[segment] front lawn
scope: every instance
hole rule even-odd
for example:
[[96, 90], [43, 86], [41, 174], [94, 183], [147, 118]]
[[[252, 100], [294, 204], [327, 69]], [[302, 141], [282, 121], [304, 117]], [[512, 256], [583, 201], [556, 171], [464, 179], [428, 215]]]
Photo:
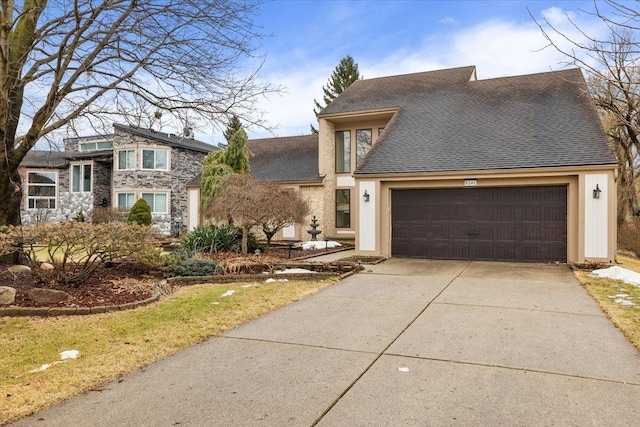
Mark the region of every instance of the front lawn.
[[[39, 411], [119, 377], [235, 327], [335, 283], [337, 278], [318, 281], [297, 281], [251, 284], [238, 283], [197, 285], [182, 288], [170, 296], [153, 305], [134, 310], [87, 316], [73, 316], [53, 318], [0, 318], [0, 425]], [[81, 353], [79, 358], [56, 364], [42, 371], [31, 372], [53, 362], [60, 362], [59, 352], [76, 349]]]
[[[632, 342], [634, 346], [640, 350], [640, 288], [617, 280], [590, 277], [587, 272], [579, 271], [575, 273], [578, 279], [583, 285], [588, 292], [598, 303], [605, 314], [609, 317], [613, 324], [621, 330], [628, 338]], [[618, 261], [622, 267], [633, 271], [640, 272], [640, 260], [626, 256], [618, 255]], [[635, 305], [627, 305], [621, 301], [627, 301]]]

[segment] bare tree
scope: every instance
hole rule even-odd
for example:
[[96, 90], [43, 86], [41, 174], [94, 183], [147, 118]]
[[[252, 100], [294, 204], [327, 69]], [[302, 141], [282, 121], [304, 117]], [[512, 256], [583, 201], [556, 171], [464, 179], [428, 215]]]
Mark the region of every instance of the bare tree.
[[243, 228], [242, 247], [242, 253], [248, 253], [248, 233], [252, 227], [258, 224], [255, 218], [255, 208], [259, 205], [261, 195], [255, 191], [256, 182], [250, 175], [242, 174], [229, 174], [222, 185], [217, 189], [216, 196], [209, 199], [208, 203], [204, 211], [205, 215], [212, 217], [220, 221], [225, 221], [229, 218], [233, 218], [234, 224], [238, 224]]
[[232, 217], [235, 223], [239, 223], [243, 229], [242, 253], [247, 253], [247, 240], [248, 232], [255, 226], [261, 227], [267, 238], [267, 245], [270, 245], [272, 237], [283, 228], [294, 223], [302, 223], [309, 210], [307, 203], [299, 194], [290, 189], [284, 188], [274, 183], [262, 182], [256, 180], [249, 175], [243, 174], [231, 174], [218, 190], [215, 197], [210, 199], [204, 213], [220, 221], [225, 221], [228, 217]]
[[261, 124], [260, 118], [251, 115], [257, 96], [275, 90], [257, 78], [261, 58], [254, 56], [254, 42], [259, 36], [251, 20], [258, 4], [252, 0], [78, 0], [71, 2], [64, 0], [0, 0], [0, 206], [0, 224], [20, 224], [20, 203], [23, 189], [17, 166], [39, 140], [64, 127], [82, 120], [95, 126], [116, 120], [135, 109], [135, 102], [148, 106], [151, 111], [167, 111], [180, 117], [187, 114], [206, 123], [226, 122], [235, 113], [247, 124]]
[[274, 235], [285, 227], [293, 225], [296, 223], [302, 224], [309, 211], [309, 207], [306, 201], [300, 194], [292, 189], [282, 187], [274, 183], [263, 182], [258, 185], [263, 195], [261, 209], [257, 213], [257, 223], [261, 228], [267, 239], [267, 247], [270, 247], [271, 241]]
[[599, 18], [609, 29], [607, 38], [597, 38], [585, 33], [568, 14], [566, 18], [580, 36], [580, 41], [563, 32], [546, 19], [538, 25], [550, 46], [565, 55], [569, 64], [579, 67], [586, 72], [589, 90], [601, 114], [603, 126], [612, 144], [618, 163], [617, 191], [618, 195], [618, 223], [632, 220], [638, 207], [637, 185], [640, 174], [637, 155], [640, 151], [640, 142], [638, 138], [640, 134], [640, 72], [639, 65], [640, 45], [635, 37], [640, 29], [640, 1], [626, 2], [612, 0], [604, 0], [604, 5], [610, 10], [607, 14], [594, 0], [594, 12], [584, 12]]

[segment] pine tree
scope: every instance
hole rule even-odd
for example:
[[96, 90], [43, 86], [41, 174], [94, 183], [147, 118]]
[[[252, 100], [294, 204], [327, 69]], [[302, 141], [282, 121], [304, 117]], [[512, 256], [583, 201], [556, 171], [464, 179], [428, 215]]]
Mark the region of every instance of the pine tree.
[[[346, 55], [334, 69], [325, 86], [323, 86], [323, 96], [324, 106], [314, 99], [314, 112], [316, 115], [332, 101], [352, 84], [356, 81], [362, 79], [362, 77], [359, 72], [358, 65], [350, 55]], [[316, 133], [319, 131], [311, 124], [311, 133]]]
[[226, 165], [230, 166], [234, 173], [241, 174], [248, 174], [250, 171], [249, 158], [251, 155], [247, 145], [247, 133], [241, 128], [231, 136], [223, 157], [223, 161]]
[[243, 128], [239, 118], [234, 114], [229, 121], [225, 130], [223, 134], [225, 138], [226, 142], [217, 144], [222, 148], [226, 148], [230, 142], [231, 138], [235, 132]]

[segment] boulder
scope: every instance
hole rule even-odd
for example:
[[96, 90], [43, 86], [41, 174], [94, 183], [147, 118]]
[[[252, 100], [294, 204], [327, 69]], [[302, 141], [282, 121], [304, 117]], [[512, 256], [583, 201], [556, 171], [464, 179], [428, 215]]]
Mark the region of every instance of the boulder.
[[14, 265], [10, 267], [9, 266], [8, 271], [14, 274], [30, 272], [32, 271], [30, 267], [25, 265]]
[[53, 304], [65, 301], [73, 298], [69, 293], [63, 291], [43, 288], [35, 288], [28, 291], [28, 295], [30, 299], [41, 305]]
[[0, 305], [8, 305], [13, 304], [15, 300], [16, 290], [15, 288], [4, 286], [0, 286]]
[[52, 264], [45, 262], [44, 262], [40, 264], [40, 269], [45, 271], [54, 270], [54, 266]]

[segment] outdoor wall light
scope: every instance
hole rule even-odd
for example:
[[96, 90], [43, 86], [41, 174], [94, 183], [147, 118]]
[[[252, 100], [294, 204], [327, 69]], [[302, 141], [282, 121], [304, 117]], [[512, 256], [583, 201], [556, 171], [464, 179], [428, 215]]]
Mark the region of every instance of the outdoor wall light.
[[363, 196], [364, 202], [369, 202], [370, 200], [370, 196], [367, 191], [368, 190], [365, 190]]
[[595, 199], [599, 199], [600, 197], [601, 190], [599, 188], [598, 183], [593, 191], [593, 198]]

